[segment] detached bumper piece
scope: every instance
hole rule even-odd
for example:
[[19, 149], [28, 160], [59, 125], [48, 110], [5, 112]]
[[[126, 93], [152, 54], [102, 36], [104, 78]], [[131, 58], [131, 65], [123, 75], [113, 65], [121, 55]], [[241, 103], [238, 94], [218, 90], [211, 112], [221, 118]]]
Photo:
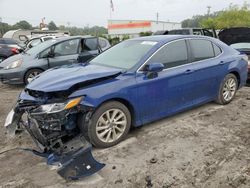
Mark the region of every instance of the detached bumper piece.
[[51, 165], [55, 165], [59, 166], [58, 173], [60, 176], [67, 180], [77, 180], [84, 177], [93, 175], [95, 173], [102, 169], [105, 165], [105, 164], [100, 163], [95, 160], [91, 152], [92, 148], [91, 144], [85, 140], [83, 136], [78, 136], [80, 137], [75, 138], [64, 146], [65, 150], [60, 154], [54, 153], [50, 154], [47, 160], [47, 164]]
[[91, 151], [92, 147], [91, 146], [87, 148], [81, 148], [77, 151], [72, 154], [67, 156], [61, 160], [62, 167], [57, 171], [59, 175], [67, 180], [77, 180], [84, 177], [89, 176], [97, 172], [102, 169], [105, 165], [96, 161], [93, 157]]

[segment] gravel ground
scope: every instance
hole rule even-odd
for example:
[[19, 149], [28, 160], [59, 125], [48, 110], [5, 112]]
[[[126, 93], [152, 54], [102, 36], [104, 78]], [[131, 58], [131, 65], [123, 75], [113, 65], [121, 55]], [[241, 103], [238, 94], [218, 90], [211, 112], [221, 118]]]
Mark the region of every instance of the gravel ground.
[[[73, 182], [67, 182], [58, 176], [55, 170], [45, 164], [44, 160], [27, 152], [14, 150], [0, 155], [0, 187], [77, 187], [143, 187], [168, 188], [177, 187], [188, 188], [192, 187], [231, 188], [250, 188], [250, 120], [250, 88], [245, 87], [238, 92], [234, 101], [230, 104], [225, 106], [221, 106], [214, 103], [210, 103], [194, 109], [144, 126], [131, 131], [128, 138], [118, 145], [107, 149], [94, 149], [93, 154], [97, 160], [106, 164], [105, 168], [96, 174], [88, 178]], [[35, 147], [27, 134], [23, 133], [14, 138], [7, 137], [3, 126], [5, 118], [7, 114], [15, 103], [17, 97], [22, 88], [12, 86], [0, 85], [0, 129], [0, 152], [17, 147]]]

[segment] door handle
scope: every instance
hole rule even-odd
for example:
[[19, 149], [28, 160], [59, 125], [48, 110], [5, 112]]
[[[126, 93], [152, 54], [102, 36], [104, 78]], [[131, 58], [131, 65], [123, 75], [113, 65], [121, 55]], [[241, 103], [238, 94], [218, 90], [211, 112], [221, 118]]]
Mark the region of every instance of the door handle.
[[224, 61], [221, 61], [220, 60], [219, 65], [223, 65], [227, 62]]
[[183, 73], [187, 74], [191, 74], [195, 72], [195, 70], [187, 69], [189, 70], [187, 70]]

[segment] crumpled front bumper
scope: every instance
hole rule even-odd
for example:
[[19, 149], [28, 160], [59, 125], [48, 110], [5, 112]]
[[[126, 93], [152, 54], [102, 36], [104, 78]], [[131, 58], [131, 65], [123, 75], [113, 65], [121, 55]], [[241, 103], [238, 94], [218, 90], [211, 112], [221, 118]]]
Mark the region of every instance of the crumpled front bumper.
[[[43, 140], [43, 135], [39, 132], [38, 125], [35, 121], [35, 119], [31, 120], [29, 118], [27, 122], [23, 122], [22, 117], [24, 112], [17, 108], [11, 110], [7, 117], [4, 125], [12, 136], [15, 135], [15, 132], [22, 127], [26, 129], [40, 150], [33, 153], [47, 158], [47, 164], [51, 165], [55, 165], [58, 167], [57, 171], [60, 176], [66, 179], [75, 180], [83, 177], [92, 175], [102, 169], [106, 165], [96, 161], [93, 157], [91, 152], [92, 148], [91, 143], [87, 142], [83, 135], [79, 134], [72, 139], [62, 145], [57, 149], [53, 149], [53, 147], [48, 147], [46, 140]], [[51, 119], [54, 124], [60, 124], [60, 122], [56, 122]], [[41, 122], [44, 117], [41, 116]], [[48, 119], [43, 121], [46, 121], [50, 118], [46, 118]]]

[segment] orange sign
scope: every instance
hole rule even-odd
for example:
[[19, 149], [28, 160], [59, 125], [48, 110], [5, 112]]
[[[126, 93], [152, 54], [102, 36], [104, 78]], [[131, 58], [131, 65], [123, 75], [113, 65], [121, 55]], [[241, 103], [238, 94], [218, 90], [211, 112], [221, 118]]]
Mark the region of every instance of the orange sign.
[[123, 29], [138, 28], [151, 27], [151, 22], [147, 21], [148, 22], [136, 22], [132, 23], [116, 24], [110, 24], [108, 25], [108, 29]]

